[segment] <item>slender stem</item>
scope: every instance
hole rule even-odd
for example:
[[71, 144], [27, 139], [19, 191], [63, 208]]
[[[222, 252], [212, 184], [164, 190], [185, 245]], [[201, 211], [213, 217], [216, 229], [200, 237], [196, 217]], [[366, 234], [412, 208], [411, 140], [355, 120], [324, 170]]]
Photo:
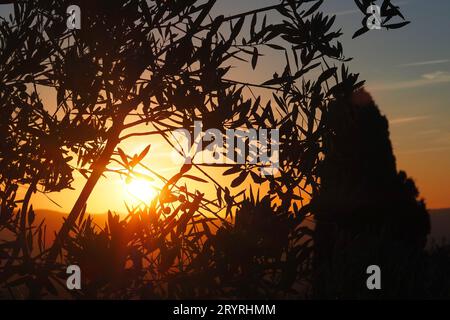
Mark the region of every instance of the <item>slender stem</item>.
[[22, 206], [20, 224], [20, 236], [22, 244], [22, 250], [25, 258], [29, 258], [29, 253], [28, 249], [26, 233], [26, 226], [28, 210], [28, 206], [32, 195], [36, 189], [37, 184], [39, 180], [39, 174], [36, 174], [36, 176], [31, 184], [28, 189], [24, 198], [24, 201]]
[[123, 129], [125, 118], [127, 114], [127, 110], [120, 113], [118, 117], [114, 119], [113, 125], [110, 130], [108, 135], [109, 135], [104, 151], [93, 166], [93, 170], [89, 178], [84, 186], [67, 219], [66, 219], [57, 235], [53, 245], [50, 249], [47, 259], [47, 263], [52, 264], [56, 259], [68, 234], [78, 218], [95, 186], [105, 170], [116, 147], [120, 141], [119, 136]]
[[[25, 195], [21, 211], [20, 224], [19, 236], [18, 237], [22, 247], [23, 254], [26, 259], [29, 257], [26, 234], [26, 218], [28, 210], [28, 206], [29, 202], [39, 180], [37, 174], [35, 179], [31, 183]], [[4, 270], [7, 270], [14, 262], [18, 255], [20, 251], [20, 247], [16, 246], [13, 251], [11, 257], [8, 261], [4, 267]]]

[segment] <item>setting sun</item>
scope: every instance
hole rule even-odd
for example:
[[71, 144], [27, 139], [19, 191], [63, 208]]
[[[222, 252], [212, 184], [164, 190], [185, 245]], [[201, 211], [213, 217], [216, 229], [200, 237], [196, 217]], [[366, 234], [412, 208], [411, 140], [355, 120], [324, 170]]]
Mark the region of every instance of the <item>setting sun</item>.
[[132, 204], [138, 205], [143, 203], [147, 204], [153, 200], [157, 195], [157, 191], [150, 181], [142, 178], [132, 178], [127, 180], [129, 181], [124, 181], [124, 188], [126, 197], [125, 202], [132, 202]]

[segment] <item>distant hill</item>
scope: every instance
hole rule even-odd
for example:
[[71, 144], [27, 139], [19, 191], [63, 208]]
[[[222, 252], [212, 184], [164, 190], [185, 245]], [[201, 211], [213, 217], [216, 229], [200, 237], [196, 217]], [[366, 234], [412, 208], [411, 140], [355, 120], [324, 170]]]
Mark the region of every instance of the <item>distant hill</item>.
[[[439, 242], [444, 239], [450, 240], [450, 208], [446, 209], [441, 209], [429, 210], [431, 221], [431, 233], [428, 239], [430, 244], [432, 240]], [[36, 216], [36, 220], [39, 224], [44, 219], [47, 226], [47, 244], [53, 240], [55, 232], [57, 232], [61, 226], [67, 214], [58, 211], [37, 209], [35, 210]], [[96, 214], [90, 215], [94, 218], [94, 222], [102, 228], [105, 224], [107, 217], [107, 213], [103, 214]]]
[[[53, 241], [55, 233], [60, 229], [64, 219], [69, 215], [64, 213], [52, 210], [40, 209], [35, 209], [36, 218], [36, 222], [39, 223], [45, 218], [46, 231], [47, 245]], [[104, 227], [107, 217], [107, 213], [103, 214], [94, 214], [90, 215], [94, 218], [94, 223], [101, 227]]]
[[[429, 210], [430, 214], [431, 224], [431, 232], [429, 236], [429, 243], [433, 239], [436, 241], [440, 241], [445, 238], [450, 239], [450, 208], [445, 209], [439, 209]], [[47, 227], [47, 235], [49, 236], [54, 234], [60, 227], [64, 218], [68, 215], [63, 213], [55, 211], [49, 210], [36, 210], [37, 219], [40, 221], [44, 218], [46, 219]], [[100, 226], [103, 227], [107, 218], [107, 213], [103, 214], [93, 214], [94, 222]]]
[[450, 208], [447, 209], [442, 209], [430, 210], [431, 224], [431, 235], [429, 238], [429, 242], [433, 239], [438, 242], [445, 238], [450, 241]]

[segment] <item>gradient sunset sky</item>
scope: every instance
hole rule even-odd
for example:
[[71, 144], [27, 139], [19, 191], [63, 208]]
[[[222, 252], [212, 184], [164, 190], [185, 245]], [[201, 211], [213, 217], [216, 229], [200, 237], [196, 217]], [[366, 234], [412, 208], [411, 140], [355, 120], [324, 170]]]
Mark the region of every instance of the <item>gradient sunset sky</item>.
[[[404, 170], [414, 178], [429, 208], [443, 208], [450, 207], [450, 0], [427, 0], [391, 1], [402, 6], [402, 11], [411, 24], [399, 30], [374, 30], [357, 39], [351, 39], [354, 32], [360, 28], [363, 16], [352, 0], [326, 0], [323, 9], [325, 13], [337, 15], [336, 26], [342, 28], [344, 34], [341, 38], [346, 56], [355, 58], [349, 64], [351, 71], [360, 73], [361, 78], [367, 80], [366, 87], [390, 122], [391, 139], [393, 143], [399, 169]], [[273, 0], [218, 0], [213, 13], [227, 15], [277, 3]], [[63, 201], [63, 210], [69, 209], [76, 196], [72, 190], [72, 194], [60, 194], [53, 197], [56, 201]], [[107, 193], [115, 187], [111, 183], [98, 186], [91, 198]], [[94, 201], [88, 205], [91, 212], [103, 212], [108, 209], [103, 201], [98, 203]], [[256, 71], [264, 79], [271, 58], [266, 56]], [[39, 207], [58, 210], [48, 199], [38, 196], [36, 199]], [[4, 16], [9, 11], [8, 6], [0, 5], [0, 15]], [[112, 198], [107, 204], [114, 205], [123, 201]], [[81, 179], [76, 184], [82, 185]], [[142, 147], [147, 143], [143, 140]]]

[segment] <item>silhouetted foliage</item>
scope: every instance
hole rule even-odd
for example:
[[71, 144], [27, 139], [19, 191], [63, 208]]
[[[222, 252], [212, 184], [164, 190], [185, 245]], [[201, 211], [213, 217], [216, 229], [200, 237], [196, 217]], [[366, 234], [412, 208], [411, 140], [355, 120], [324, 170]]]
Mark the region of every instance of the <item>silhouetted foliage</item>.
[[[368, 107], [359, 112], [346, 99], [364, 84], [343, 65], [346, 61], [340, 41], [341, 31], [333, 29], [335, 18], [319, 12], [323, 1], [282, 1], [275, 5], [229, 16], [210, 17], [215, 1], [140, 0], [132, 1], [47, 1], [29, 0], [14, 2], [10, 21], [0, 20], [0, 131], [5, 138], [0, 143], [0, 260], [0, 294], [9, 298], [40, 298], [55, 297], [103, 299], [148, 298], [299, 298], [310, 295], [312, 282], [313, 232], [307, 222], [315, 207], [320, 220], [329, 204], [335, 206], [333, 178], [340, 174], [337, 169], [349, 164], [341, 162], [340, 153], [359, 150], [351, 164], [357, 166], [361, 176], [343, 173], [344, 185], [341, 210], [350, 214], [367, 203], [367, 214], [374, 216], [377, 210], [387, 209], [371, 228], [376, 235], [384, 226], [399, 244], [408, 243], [414, 248], [422, 246], [428, 228], [425, 207], [418, 201], [415, 186], [403, 173], [397, 174], [385, 122], [381, 123], [376, 108]], [[280, 129], [280, 172], [274, 176], [261, 175], [264, 164], [223, 165], [224, 175], [231, 177], [229, 187], [217, 182], [208, 172], [208, 165], [184, 163], [176, 175], [166, 178], [145, 165], [142, 160], [152, 151], [149, 146], [132, 157], [118, 146], [132, 136], [158, 135], [170, 144], [169, 132], [181, 128], [187, 128], [194, 137], [194, 121], [201, 121], [204, 129]], [[105, 226], [97, 226], [93, 218], [86, 215], [86, 204], [93, 189], [103, 174], [112, 173], [131, 179], [141, 173], [164, 184], [157, 199], [128, 209], [128, 216], [123, 219], [109, 211]], [[31, 203], [34, 192], [48, 193], [70, 188], [75, 170], [86, 178], [86, 183], [55, 240], [47, 247], [46, 223], [35, 216]], [[232, 66], [257, 68], [268, 51], [278, 53], [286, 64], [262, 83], [248, 75], [243, 82], [230, 76]], [[65, 267], [70, 264], [80, 265], [83, 274], [82, 291], [67, 291]], [[356, 147], [347, 145], [344, 138], [352, 132], [337, 130], [348, 122], [372, 124], [373, 128], [365, 127]], [[66, 8], [73, 3], [82, 7], [82, 29], [66, 30]], [[443, 274], [443, 266], [448, 265], [448, 256], [443, 248], [436, 251], [425, 270], [438, 269], [435, 274]], [[372, 154], [364, 144], [380, 143], [379, 169], [367, 175]], [[189, 181], [203, 182], [216, 191], [216, 199], [209, 199], [202, 193], [189, 187]], [[387, 0], [383, 0], [382, 15], [386, 21], [404, 16]], [[363, 220], [353, 216], [348, 221], [352, 235], [370, 231]], [[250, 183], [269, 189], [263, 196], [233, 189]], [[433, 281], [429, 287], [443, 295], [445, 282]], [[255, 89], [270, 92], [268, 100], [256, 95]], [[351, 194], [352, 190], [368, 195], [366, 202]], [[17, 190], [26, 187], [25, 197], [17, 199]], [[362, 10], [368, 6], [368, 1], [355, 1]], [[371, 201], [375, 191], [382, 197], [381, 201]], [[404, 222], [410, 233], [398, 232]], [[311, 205], [307, 204], [313, 195], [318, 198]], [[329, 218], [340, 222], [341, 217], [337, 215]], [[382, 179], [373, 186], [371, 179]], [[387, 188], [383, 191], [369, 189], [379, 187]], [[275, 17], [268, 22], [269, 12]], [[363, 248], [370, 243], [359, 242]]]

